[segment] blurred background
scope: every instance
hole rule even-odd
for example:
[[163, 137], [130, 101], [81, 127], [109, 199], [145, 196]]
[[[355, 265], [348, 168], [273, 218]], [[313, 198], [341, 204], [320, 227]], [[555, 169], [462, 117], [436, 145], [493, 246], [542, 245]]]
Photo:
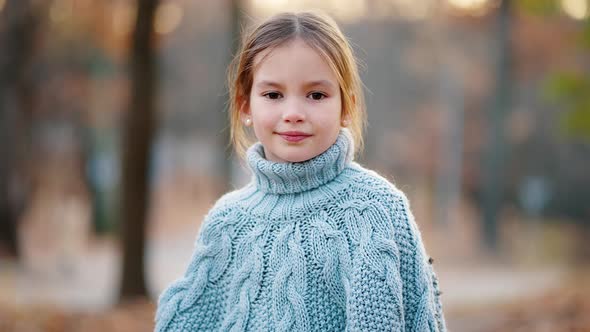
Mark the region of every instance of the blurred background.
[[355, 48], [365, 86], [369, 121], [365, 150], [357, 161], [383, 174], [407, 194], [440, 281], [447, 323], [450, 331], [590, 331], [590, 0], [381, 0], [0, 0], [0, 331], [152, 331], [156, 299], [162, 290], [185, 271], [202, 218], [220, 195], [245, 184], [250, 176], [228, 147], [226, 71], [241, 30], [274, 13], [289, 10], [321, 9], [335, 17]]

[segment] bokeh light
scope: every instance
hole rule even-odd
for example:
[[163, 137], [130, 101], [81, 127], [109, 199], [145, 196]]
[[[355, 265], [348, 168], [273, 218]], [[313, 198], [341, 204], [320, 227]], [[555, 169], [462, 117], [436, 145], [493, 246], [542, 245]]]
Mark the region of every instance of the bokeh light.
[[368, 8], [366, 0], [328, 0], [321, 2], [305, 0], [251, 0], [250, 5], [254, 12], [258, 13], [263, 16], [269, 16], [279, 12], [290, 11], [297, 11], [313, 9], [317, 9], [322, 10], [332, 15], [337, 19], [346, 22], [352, 22], [356, 21], [367, 14]]
[[176, 3], [172, 2], [168, 2], [160, 5], [156, 11], [155, 26], [155, 31], [160, 34], [166, 34], [170, 33], [176, 29], [180, 24], [182, 20], [183, 16], [183, 10], [181, 6]]
[[488, 0], [448, 0], [449, 4], [456, 8], [464, 10], [474, 10], [482, 8], [487, 4]]
[[112, 22], [112, 28], [115, 35], [119, 36], [123, 36], [128, 35], [132, 31], [134, 23], [136, 16], [136, 7], [129, 2], [119, 2], [113, 7]]
[[498, 8], [502, 1], [503, 0], [447, 0], [446, 3], [447, 8], [451, 9], [451, 12], [457, 13], [461, 15], [467, 15], [475, 17], [479, 17], [484, 16], [491, 12], [495, 9]]
[[587, 0], [561, 0], [560, 4], [563, 11], [569, 16], [577, 20], [582, 20], [588, 17], [589, 13], [588, 2]]

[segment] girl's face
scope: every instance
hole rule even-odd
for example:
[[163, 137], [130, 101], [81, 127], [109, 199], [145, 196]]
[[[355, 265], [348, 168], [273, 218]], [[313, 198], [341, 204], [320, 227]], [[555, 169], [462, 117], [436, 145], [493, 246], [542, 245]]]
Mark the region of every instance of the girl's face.
[[301, 162], [312, 158], [327, 150], [336, 140], [341, 127], [341, 114], [342, 110], [340, 88], [336, 77], [327, 62], [312, 48], [299, 38], [271, 50], [266, 50], [257, 55], [254, 61], [256, 70], [253, 74], [253, 83], [248, 104], [242, 110], [242, 121], [250, 118], [257, 138], [263, 145], [266, 159], [278, 162]]

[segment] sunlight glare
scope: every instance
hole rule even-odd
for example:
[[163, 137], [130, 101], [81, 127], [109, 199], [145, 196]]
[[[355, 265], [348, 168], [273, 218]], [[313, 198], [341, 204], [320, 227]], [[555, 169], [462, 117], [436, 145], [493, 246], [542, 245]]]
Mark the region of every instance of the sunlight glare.
[[489, 0], [448, 0], [449, 4], [450, 4], [454, 7], [464, 10], [474, 10], [482, 8], [486, 3]]
[[254, 6], [259, 7], [267, 7], [279, 9], [288, 5], [289, 1], [287, 0], [253, 0], [254, 4]]

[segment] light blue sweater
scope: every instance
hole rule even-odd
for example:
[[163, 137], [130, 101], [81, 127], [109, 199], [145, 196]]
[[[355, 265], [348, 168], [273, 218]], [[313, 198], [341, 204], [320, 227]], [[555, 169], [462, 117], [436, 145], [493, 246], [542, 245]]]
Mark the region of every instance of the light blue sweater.
[[224, 195], [207, 214], [197, 239], [193, 256], [184, 276], [169, 286], [159, 298], [156, 320], [156, 331], [440, 331], [446, 331], [437, 279], [404, 194], [384, 178], [352, 161], [353, 145], [349, 131], [343, 128], [334, 145], [317, 157], [301, 163], [277, 163], [266, 160], [260, 143], [253, 145], [247, 152], [248, 163], [253, 172], [252, 181], [242, 189]]

